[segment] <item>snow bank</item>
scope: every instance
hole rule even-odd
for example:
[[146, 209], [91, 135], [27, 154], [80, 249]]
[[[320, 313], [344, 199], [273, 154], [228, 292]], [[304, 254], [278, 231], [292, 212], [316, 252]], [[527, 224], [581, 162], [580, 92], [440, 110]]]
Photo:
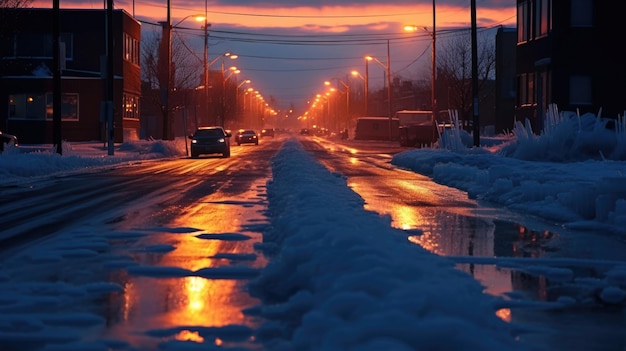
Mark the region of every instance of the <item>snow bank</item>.
[[257, 333], [257, 338], [272, 350], [429, 350], [438, 349], [513, 350], [522, 348], [512, 337], [512, 327], [495, 317], [495, 298], [482, 293], [482, 288], [473, 278], [454, 268], [453, 262], [431, 253], [408, 241], [406, 232], [391, 228], [389, 218], [364, 210], [362, 198], [348, 187], [343, 177], [330, 172], [305, 152], [296, 140], [288, 140], [272, 161], [273, 179], [268, 185], [269, 211], [272, 227], [264, 236], [264, 242], [260, 248], [273, 258], [260, 276], [250, 284], [251, 293], [264, 303], [247, 312], [257, 314], [268, 320]]

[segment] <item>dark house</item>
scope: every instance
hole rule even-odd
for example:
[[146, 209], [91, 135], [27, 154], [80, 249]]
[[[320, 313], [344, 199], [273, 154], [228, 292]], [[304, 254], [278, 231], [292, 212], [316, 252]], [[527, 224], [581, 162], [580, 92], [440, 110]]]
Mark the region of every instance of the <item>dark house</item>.
[[498, 29], [495, 40], [496, 57], [495, 108], [494, 133], [506, 133], [512, 131], [514, 124], [516, 97], [515, 75], [516, 71], [516, 29], [502, 27]]
[[626, 108], [626, 63], [622, 54], [622, 41], [626, 36], [626, 27], [623, 23], [623, 14], [616, 2], [585, 0], [517, 0], [517, 55], [516, 62], [517, 87], [516, 120], [530, 119], [533, 129], [537, 132], [543, 129], [545, 114], [548, 105], [554, 103], [561, 110], [589, 112], [612, 118], [623, 115]]
[[[52, 48], [53, 10], [33, 8], [9, 9], [1, 8], [0, 19], [3, 23], [0, 33], [0, 129], [6, 132], [17, 135], [22, 143], [53, 143], [53, 76], [53, 52]], [[60, 9], [60, 20], [62, 108], [61, 138], [67, 141], [107, 141], [104, 125], [101, 121], [101, 104], [105, 99], [105, 79], [107, 75], [100, 73], [105, 61], [107, 37], [105, 10]], [[113, 10], [113, 24], [114, 46], [112, 51], [114, 63], [114, 142], [121, 142], [138, 139], [140, 126], [139, 101], [141, 93], [140, 66], [140, 23], [123, 10]]]

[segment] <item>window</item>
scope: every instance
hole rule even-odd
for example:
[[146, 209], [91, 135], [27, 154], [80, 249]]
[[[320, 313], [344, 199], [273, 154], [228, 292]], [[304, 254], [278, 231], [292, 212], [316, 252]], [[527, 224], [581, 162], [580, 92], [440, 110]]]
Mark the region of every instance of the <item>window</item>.
[[572, 0], [571, 5], [571, 27], [587, 27], [593, 25], [593, 0]]
[[[546, 36], [552, 28], [552, 0], [528, 0], [518, 4], [517, 11], [517, 19], [518, 43], [525, 42], [539, 37]], [[577, 0], [581, 2], [585, 0]]]
[[44, 95], [28, 94], [16, 94], [12, 95], [9, 95], [9, 119], [43, 120], [45, 112], [45, 99]]
[[[18, 58], [45, 58], [52, 59], [53, 55], [53, 38], [51, 33], [19, 33], [15, 35], [15, 44], [13, 47], [13, 52], [11, 56]], [[73, 35], [70, 33], [60, 33], [60, 42], [65, 46], [64, 55], [65, 59], [69, 60], [73, 60]], [[63, 52], [61, 54], [63, 57]]]
[[[17, 94], [9, 95], [9, 119], [45, 120], [43, 119], [51, 120], [53, 117], [53, 96], [51, 92], [44, 95], [28, 94]], [[61, 116], [63, 120], [78, 121], [78, 94], [72, 93], [63, 93], [62, 98]]]
[[537, 71], [536, 89], [537, 93], [536, 94], [537, 104], [541, 104], [544, 109], [550, 102], [551, 97], [550, 96], [550, 81], [549, 83], [550, 71]]
[[530, 21], [529, 14], [529, 9], [528, 11], [530, 5], [528, 1], [526, 1], [519, 4], [517, 10], [517, 24], [518, 38], [518, 42], [526, 42], [529, 38], [529, 27], [528, 25]]
[[123, 118], [130, 118], [139, 119], [139, 96], [127, 94], [124, 94], [123, 99], [123, 104], [122, 108], [123, 114]]
[[569, 89], [570, 105], [590, 105], [592, 102], [592, 82], [590, 76], [571, 76], [570, 79]]
[[124, 59], [134, 64], [139, 65], [139, 41], [131, 36], [127, 33], [124, 33]]
[[552, 0], [537, 0], [535, 11], [536, 9], [535, 18], [535, 36], [546, 36], [551, 28], [551, 10]]

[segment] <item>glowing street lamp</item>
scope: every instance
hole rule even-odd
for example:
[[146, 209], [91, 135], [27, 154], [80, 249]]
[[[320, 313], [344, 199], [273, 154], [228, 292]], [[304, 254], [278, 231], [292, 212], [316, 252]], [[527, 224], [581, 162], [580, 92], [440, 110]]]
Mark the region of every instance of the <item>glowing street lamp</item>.
[[[431, 108], [433, 121], [435, 120], [438, 113], [437, 107], [436, 94], [436, 23], [435, 0], [433, 0], [433, 17], [432, 32], [428, 31], [427, 27], [422, 29], [430, 33], [432, 38], [431, 51]], [[418, 27], [414, 25], [406, 25], [404, 27], [405, 31], [410, 31], [414, 32], [418, 30]]]
[[368, 117], [368, 79], [367, 74], [366, 72], [366, 77], [363, 77], [358, 71], [354, 70], [352, 71], [351, 72], [352, 76], [358, 77], [359, 78], [364, 81], [364, 115]]
[[[338, 78], [333, 78], [331, 79], [335, 80], [341, 84], [346, 90], [346, 117], [345, 126], [347, 127], [348, 122], [350, 117], [350, 108], [349, 104], [350, 96], [350, 88], [349, 84], [345, 83], [345, 82]], [[330, 86], [330, 81], [324, 81], [325, 85]]]
[[387, 63], [385, 64], [380, 61], [372, 56], [365, 56], [366, 64], [367, 68], [367, 61], [374, 61], [380, 65], [386, 70], [387, 82], [388, 111], [389, 121], [389, 141], [393, 140], [392, 123], [393, 112], [392, 109], [392, 103], [391, 82], [390, 59], [389, 40], [387, 40]]

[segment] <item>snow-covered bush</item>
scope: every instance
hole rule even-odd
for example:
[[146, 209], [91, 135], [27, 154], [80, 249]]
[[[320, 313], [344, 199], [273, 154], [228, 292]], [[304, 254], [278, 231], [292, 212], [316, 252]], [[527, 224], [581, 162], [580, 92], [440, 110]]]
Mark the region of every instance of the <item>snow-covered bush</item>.
[[589, 113], [581, 115], [570, 111], [559, 112], [555, 105], [551, 105], [547, 112], [544, 130], [538, 135], [534, 134], [528, 120], [523, 123], [516, 121], [513, 133], [515, 137], [509, 144], [498, 150], [503, 156], [533, 161], [566, 162], [573, 162], [593, 159], [626, 160], [626, 135], [624, 121], [621, 117], [617, 120], [600, 117], [601, 113], [596, 115]]

